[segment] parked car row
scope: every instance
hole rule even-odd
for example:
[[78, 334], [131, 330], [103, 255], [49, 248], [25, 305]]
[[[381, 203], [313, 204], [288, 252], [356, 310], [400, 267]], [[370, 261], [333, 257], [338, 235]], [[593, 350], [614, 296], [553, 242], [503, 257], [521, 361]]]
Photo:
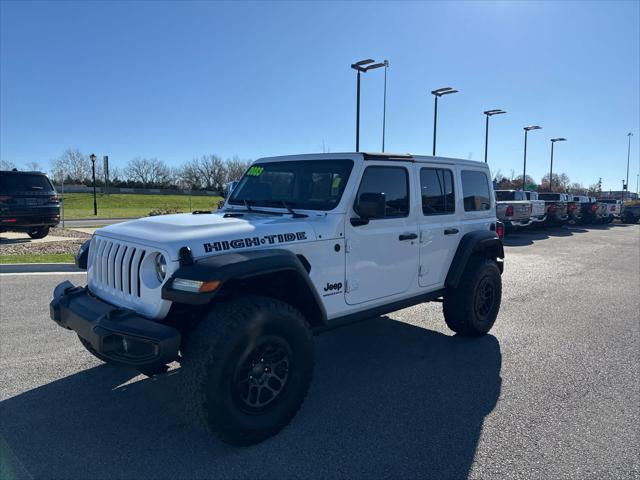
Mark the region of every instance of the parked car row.
[[610, 223], [617, 219], [630, 223], [636, 223], [640, 215], [640, 206], [627, 206], [623, 209], [620, 201], [613, 199], [599, 199], [593, 197], [551, 192], [533, 192], [513, 190], [496, 190], [496, 214], [498, 219], [504, 223], [506, 231], [512, 231], [524, 228], [562, 226], [568, 224], [572, 225], [587, 224], [599, 224]]

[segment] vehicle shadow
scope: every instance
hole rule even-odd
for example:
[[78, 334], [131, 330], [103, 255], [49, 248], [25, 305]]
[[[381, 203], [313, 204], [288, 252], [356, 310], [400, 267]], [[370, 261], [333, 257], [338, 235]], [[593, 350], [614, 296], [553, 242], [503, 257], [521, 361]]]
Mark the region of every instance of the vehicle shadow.
[[192, 424], [182, 410], [179, 368], [166, 375], [126, 383], [137, 374], [127, 369], [102, 364], [0, 402], [2, 418], [0, 448], [7, 450], [1, 457], [12, 459], [4, 471], [21, 464], [32, 477], [63, 478], [177, 478], [214, 477], [271, 478], [294, 477], [317, 478], [405, 478], [409, 477], [466, 478], [472, 463], [485, 416], [493, 410], [501, 391], [501, 351], [497, 339], [490, 335], [473, 340], [432, 331], [381, 317], [326, 333], [317, 338], [317, 364], [314, 382], [302, 409], [289, 427], [268, 441], [250, 448], [235, 448], [224, 444]]
[[0, 244], [9, 244], [7, 245], [14, 244], [19, 244], [32, 242], [30, 238], [20, 238], [18, 239], [14, 238], [2, 237], [0, 234]]
[[553, 237], [569, 237], [573, 235], [573, 230], [567, 227], [563, 226], [561, 227], [552, 227], [547, 229], [547, 232], [548, 236]]
[[536, 241], [544, 240], [549, 238], [549, 236], [546, 232], [546, 230], [538, 229], [533, 230], [509, 232], [502, 241], [505, 246], [525, 246], [532, 245]]

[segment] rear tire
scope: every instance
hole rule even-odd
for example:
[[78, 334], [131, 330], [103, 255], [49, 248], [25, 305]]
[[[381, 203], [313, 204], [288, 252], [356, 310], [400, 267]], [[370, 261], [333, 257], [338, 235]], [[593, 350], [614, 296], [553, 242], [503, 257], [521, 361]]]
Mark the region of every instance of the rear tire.
[[45, 227], [39, 227], [28, 231], [27, 234], [33, 239], [40, 239], [46, 237], [49, 233], [50, 229], [51, 228], [47, 226]]
[[234, 299], [217, 305], [192, 331], [183, 348], [181, 375], [188, 410], [202, 423], [222, 440], [233, 445], [250, 445], [261, 442], [277, 433], [289, 423], [301, 406], [310, 385], [314, 363], [314, 350], [311, 332], [303, 316], [298, 310], [283, 302], [268, 297], [251, 296]]
[[638, 222], [639, 218], [635, 217], [634, 215], [629, 213], [630, 214], [625, 214], [621, 219], [622, 223], [633, 224], [639, 223]]
[[474, 337], [483, 335], [489, 332], [495, 322], [499, 311], [501, 299], [501, 276], [500, 271], [495, 261], [479, 256], [472, 256], [465, 269], [462, 280], [457, 288], [448, 288], [443, 301], [443, 311], [446, 324], [452, 330], [461, 335]]

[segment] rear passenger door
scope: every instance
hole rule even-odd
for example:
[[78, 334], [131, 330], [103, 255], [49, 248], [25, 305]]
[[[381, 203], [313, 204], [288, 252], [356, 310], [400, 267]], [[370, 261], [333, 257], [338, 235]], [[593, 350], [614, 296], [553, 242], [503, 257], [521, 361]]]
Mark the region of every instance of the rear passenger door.
[[455, 181], [455, 171], [453, 166], [422, 164], [416, 164], [416, 176], [419, 180], [421, 208], [418, 214], [419, 233], [420, 237], [419, 272], [418, 282], [420, 287], [431, 287], [438, 288], [443, 285], [449, 268], [462, 234], [456, 210], [457, 196]]

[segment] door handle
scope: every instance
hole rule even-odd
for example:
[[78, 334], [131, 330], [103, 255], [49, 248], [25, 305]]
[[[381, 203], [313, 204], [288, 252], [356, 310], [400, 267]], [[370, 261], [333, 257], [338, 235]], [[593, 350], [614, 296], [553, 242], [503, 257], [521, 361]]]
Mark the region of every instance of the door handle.
[[447, 228], [449, 229], [445, 229], [444, 232], [445, 235], [451, 235], [459, 233], [459, 230], [456, 228]]
[[399, 240], [401, 241], [410, 240], [414, 240], [418, 238], [418, 235], [414, 233], [409, 233], [411, 234], [400, 234], [399, 236]]

